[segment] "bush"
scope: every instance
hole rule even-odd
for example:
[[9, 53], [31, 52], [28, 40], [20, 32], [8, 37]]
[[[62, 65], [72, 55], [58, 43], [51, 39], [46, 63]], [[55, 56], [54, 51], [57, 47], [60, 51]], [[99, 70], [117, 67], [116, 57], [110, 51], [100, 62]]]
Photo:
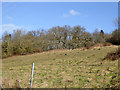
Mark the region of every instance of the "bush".
[[113, 44], [106, 42], [102, 44], [104, 45], [102, 46], [111, 46]]
[[116, 52], [112, 52], [107, 54], [105, 58], [102, 60], [116, 60], [120, 58], [120, 46], [117, 51], [116, 49]]
[[109, 42], [116, 45], [120, 45], [120, 29], [116, 30], [115, 29], [112, 33], [112, 37], [107, 40], [107, 42]]

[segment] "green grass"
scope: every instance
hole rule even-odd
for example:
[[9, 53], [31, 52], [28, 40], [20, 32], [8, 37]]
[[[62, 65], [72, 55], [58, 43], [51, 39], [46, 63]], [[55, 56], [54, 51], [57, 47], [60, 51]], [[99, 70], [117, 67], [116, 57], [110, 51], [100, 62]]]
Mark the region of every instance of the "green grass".
[[14, 56], [9, 58], [3, 59], [2, 64], [3, 71], [2, 72], [2, 77], [3, 81], [6, 80], [8, 81], [6, 82], [10, 82], [10, 87], [13, 85], [16, 79], [19, 80], [21, 88], [22, 87], [30, 87], [31, 71], [33, 61], [35, 64], [34, 73], [33, 84], [33, 88], [58, 88], [64, 88], [66, 84], [67, 89], [68, 88], [90, 88], [103, 87], [112, 86], [113, 80], [112, 82], [112, 76], [116, 75], [114, 73], [107, 71], [107, 67], [108, 68], [113, 71], [116, 72], [118, 71], [118, 60], [112, 61], [107, 60], [103, 61], [102, 59], [106, 56], [108, 52], [114, 51], [118, 48], [113, 46], [111, 47], [104, 47], [91, 49], [85, 50], [76, 49], [74, 50], [58, 50], [47, 52], [33, 54], [29, 55], [21, 56]]

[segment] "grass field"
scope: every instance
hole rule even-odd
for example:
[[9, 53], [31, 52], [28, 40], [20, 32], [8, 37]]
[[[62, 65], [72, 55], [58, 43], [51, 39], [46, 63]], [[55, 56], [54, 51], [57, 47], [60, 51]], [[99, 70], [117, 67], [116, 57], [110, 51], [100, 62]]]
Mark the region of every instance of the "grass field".
[[[117, 48], [117, 46], [111, 46], [107, 47], [100, 47], [89, 49], [83, 50], [79, 49], [71, 50], [57, 50], [46, 52], [20, 56], [14, 56], [9, 58], [3, 59], [2, 63], [3, 67], [2, 71], [3, 87], [8, 87], [4, 85], [5, 81], [7, 83], [9, 83], [9, 87], [12, 87], [14, 84], [17, 78], [17, 80], [19, 80], [21, 88], [22, 87], [30, 87], [31, 71], [33, 61], [35, 64], [34, 73], [33, 84], [33, 88], [58, 88], [64, 88], [65, 86], [68, 88], [72, 87], [73, 88], [87, 88], [106, 87], [112, 87], [113, 84], [114, 86], [114, 82], [117, 78], [117, 75], [114, 73], [113, 72], [119, 72], [118, 71], [118, 60], [113, 61], [105, 60], [104, 61], [102, 60], [106, 55], [108, 52], [115, 51]], [[112, 72], [109, 71], [108, 70], [108, 69], [112, 71], [114, 71]]]

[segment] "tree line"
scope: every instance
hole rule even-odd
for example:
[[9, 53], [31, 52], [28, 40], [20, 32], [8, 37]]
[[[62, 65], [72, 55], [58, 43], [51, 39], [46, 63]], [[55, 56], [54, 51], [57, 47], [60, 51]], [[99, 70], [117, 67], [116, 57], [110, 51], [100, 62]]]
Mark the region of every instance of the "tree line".
[[5, 33], [7, 34], [3, 34], [2, 39], [2, 56], [3, 58], [14, 55], [23, 55], [28, 53], [32, 53], [46, 51], [56, 49], [73, 49], [83, 47], [89, 47], [97, 43], [104, 43], [108, 42], [110, 43], [119, 45], [120, 43], [120, 30], [116, 30], [111, 33], [113, 34], [105, 34], [103, 30], [99, 31], [97, 29], [93, 32], [95, 33], [90, 33], [86, 31], [85, 27], [79, 26], [79, 25], [72, 27], [68, 25], [66, 25], [62, 27], [59, 26], [53, 27], [46, 31], [44, 29], [36, 30], [25, 32], [21, 30], [13, 30], [15, 31], [11, 34]]

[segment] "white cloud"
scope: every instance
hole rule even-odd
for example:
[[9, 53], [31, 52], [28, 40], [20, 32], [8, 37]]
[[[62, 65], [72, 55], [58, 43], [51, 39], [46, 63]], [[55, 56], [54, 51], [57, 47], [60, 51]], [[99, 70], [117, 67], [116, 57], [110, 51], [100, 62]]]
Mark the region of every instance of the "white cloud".
[[7, 31], [9, 33], [13, 33], [14, 30], [18, 30], [19, 29], [25, 31], [25, 30], [29, 31], [30, 30], [34, 30], [35, 28], [38, 29], [40, 27], [36, 25], [22, 25], [8, 24], [4, 24], [0, 25], [0, 37], [1, 35], [2, 34]]
[[71, 9], [71, 11], [70, 9], [68, 13], [64, 13], [62, 16], [62, 17], [67, 18], [71, 16], [81, 15], [80, 14], [80, 12], [76, 11], [73, 9]]
[[12, 30], [23, 29], [23, 27], [21, 26], [17, 26], [13, 24], [2, 24], [4, 25], [0, 25], [0, 38], [4, 32], [12, 33], [14, 31]]
[[17, 26], [13, 24], [3, 24], [2, 27], [2, 31], [8, 31], [8, 32], [12, 31], [16, 29], [20, 29], [22, 27], [18, 26]]
[[81, 13], [74, 10], [72, 8], [69, 12], [69, 14], [74, 15], [81, 15], [79, 14]]

